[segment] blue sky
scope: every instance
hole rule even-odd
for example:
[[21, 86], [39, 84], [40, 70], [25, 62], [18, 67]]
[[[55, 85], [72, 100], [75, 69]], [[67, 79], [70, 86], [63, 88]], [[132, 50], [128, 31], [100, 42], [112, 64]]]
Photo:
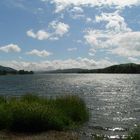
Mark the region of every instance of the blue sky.
[[87, 68], [91, 69], [109, 66], [114, 64], [131, 62], [140, 63], [140, 0], [122, 0], [124, 1], [116, 0], [1, 0], [0, 3], [0, 65], [9, 66], [16, 69], [37, 70], [49, 70], [53, 69], [76, 68]]

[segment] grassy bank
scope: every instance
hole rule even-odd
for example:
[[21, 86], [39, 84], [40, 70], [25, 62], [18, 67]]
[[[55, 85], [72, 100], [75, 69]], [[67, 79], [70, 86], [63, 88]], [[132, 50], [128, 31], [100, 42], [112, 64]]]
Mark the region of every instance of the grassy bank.
[[49, 99], [32, 95], [25, 95], [25, 96], [18, 98], [10, 98], [0, 97], [0, 129], [2, 130], [4, 129], [9, 131], [20, 132], [39, 132], [51, 130], [55, 130], [59, 131], [62, 130], [67, 130], [79, 127], [82, 124], [87, 121], [89, 116], [88, 113], [86, 106], [83, 100], [80, 98], [76, 96], [69, 96], [59, 97], [55, 99]]
[[140, 126], [137, 127], [131, 131], [127, 139], [128, 140], [140, 140]]

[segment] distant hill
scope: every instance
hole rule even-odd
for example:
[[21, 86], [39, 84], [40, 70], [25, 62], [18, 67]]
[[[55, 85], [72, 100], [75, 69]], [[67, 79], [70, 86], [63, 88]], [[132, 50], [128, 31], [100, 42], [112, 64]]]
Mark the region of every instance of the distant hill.
[[74, 68], [70, 69], [61, 69], [49, 71], [45, 72], [46, 73], [79, 73], [84, 71], [88, 71], [86, 69]]
[[127, 73], [136, 74], [140, 74], [140, 64], [128, 63], [126, 64], [112, 65], [112, 66], [100, 69], [89, 69], [91, 70], [87, 69], [80, 69], [74, 68], [76, 69], [69, 69], [59, 70], [49, 71], [45, 73]]
[[9, 67], [0, 66], [0, 71], [5, 71], [9, 72], [18, 71], [14, 69]]
[[8, 67], [0, 66], [0, 75], [4, 75], [11, 74], [15, 75], [16, 74], [32, 74], [35, 72], [31, 71], [27, 71], [21, 70], [18, 71], [12, 68]]

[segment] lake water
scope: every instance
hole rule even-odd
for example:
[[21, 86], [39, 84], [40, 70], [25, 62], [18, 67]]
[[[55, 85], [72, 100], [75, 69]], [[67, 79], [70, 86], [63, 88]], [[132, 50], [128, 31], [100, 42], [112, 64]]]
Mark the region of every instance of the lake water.
[[26, 93], [33, 93], [45, 96], [53, 97], [68, 94], [74, 94], [78, 95], [84, 99], [90, 111], [91, 115], [90, 121], [80, 130], [85, 136], [87, 138], [96, 133], [99, 134], [104, 134], [112, 138], [116, 137], [119, 135], [124, 136], [122, 135], [127, 135], [128, 130], [133, 127], [140, 122], [140, 75], [122, 74], [49, 74], [37, 74], [33, 75], [0, 76], [0, 94], [8, 96], [18, 96], [22, 95]]

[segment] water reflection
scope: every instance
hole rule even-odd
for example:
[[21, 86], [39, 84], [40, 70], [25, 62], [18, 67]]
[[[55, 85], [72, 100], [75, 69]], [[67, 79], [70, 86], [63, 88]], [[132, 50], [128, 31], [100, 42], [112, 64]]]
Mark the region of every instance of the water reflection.
[[52, 75], [29, 75], [21, 76], [23, 75], [11, 76], [0, 76], [0, 94], [12, 96], [19, 96], [25, 93], [30, 92], [38, 93], [44, 96], [58, 96], [66, 94], [77, 94], [85, 100], [87, 105], [90, 110], [92, 116], [88, 124], [86, 124], [82, 131], [87, 135], [93, 135], [96, 133], [101, 133], [113, 138], [115, 136], [123, 136], [127, 134], [128, 129], [139, 122], [140, 122], [140, 85], [140, 75], [131, 75], [123, 74], [119, 75], [119, 74], [114, 75], [108, 74], [64, 74], [56, 74]]

